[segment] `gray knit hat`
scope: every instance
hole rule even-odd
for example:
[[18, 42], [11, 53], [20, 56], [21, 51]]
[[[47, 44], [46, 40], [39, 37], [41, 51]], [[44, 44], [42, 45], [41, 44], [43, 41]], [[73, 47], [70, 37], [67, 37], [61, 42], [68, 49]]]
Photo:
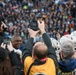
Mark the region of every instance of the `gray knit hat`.
[[74, 53], [75, 49], [74, 48], [74, 43], [71, 41], [68, 41], [64, 42], [61, 46], [62, 52], [64, 53], [65, 57], [71, 57]]

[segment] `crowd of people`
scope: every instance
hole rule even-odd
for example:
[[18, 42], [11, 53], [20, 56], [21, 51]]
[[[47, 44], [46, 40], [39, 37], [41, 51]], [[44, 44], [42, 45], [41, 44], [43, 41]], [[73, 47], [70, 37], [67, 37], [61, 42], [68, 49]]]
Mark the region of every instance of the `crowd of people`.
[[75, 32], [76, 26], [76, 22], [75, 24], [76, 16], [76, 2], [73, 0], [1, 0], [0, 3], [0, 46], [1, 44], [0, 51], [0, 75], [75, 75], [76, 73], [75, 71], [76, 67], [76, 38], [76, 30]]
[[61, 2], [57, 4], [53, 1], [55, 0], [34, 0], [36, 1], [32, 0], [17, 0], [19, 1], [13, 0], [14, 1], [10, 0], [3, 0], [5, 1], [0, 1], [0, 16], [2, 16], [4, 18], [5, 22], [8, 27], [9, 32], [8, 33], [11, 37], [12, 35], [17, 33], [18, 34], [22, 37], [24, 38], [22, 39], [26, 39], [28, 38], [27, 34], [28, 35], [27, 29], [29, 25], [29, 22], [33, 19], [37, 20], [37, 17], [39, 13], [41, 13], [45, 19], [46, 23], [46, 28], [47, 34], [51, 37], [55, 38], [56, 40], [56, 33], [59, 32], [62, 37], [63, 35], [71, 33], [73, 31], [74, 31], [75, 26], [74, 22], [75, 18], [73, 17], [71, 13], [72, 13], [71, 10], [72, 7], [75, 7], [75, 3], [71, 0], [66, 0], [69, 2]]

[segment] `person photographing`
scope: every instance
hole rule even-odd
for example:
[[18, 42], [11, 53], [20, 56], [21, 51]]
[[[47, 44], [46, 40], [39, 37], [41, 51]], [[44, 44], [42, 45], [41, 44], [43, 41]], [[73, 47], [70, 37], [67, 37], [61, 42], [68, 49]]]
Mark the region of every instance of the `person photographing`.
[[[57, 75], [57, 66], [58, 68], [56, 54], [54, 48], [53, 49], [52, 44], [49, 37], [47, 35], [45, 30], [45, 26], [44, 21], [40, 22], [38, 20], [38, 26], [39, 30], [35, 31], [33, 30], [28, 28], [28, 30], [30, 37], [26, 43], [25, 42], [25, 47], [22, 53], [23, 56], [22, 57], [24, 65], [24, 71], [25, 75], [33, 75], [38, 73], [42, 73], [46, 75]], [[43, 42], [36, 42], [35, 44], [33, 43], [34, 39], [39, 31], [41, 32], [43, 40]]]

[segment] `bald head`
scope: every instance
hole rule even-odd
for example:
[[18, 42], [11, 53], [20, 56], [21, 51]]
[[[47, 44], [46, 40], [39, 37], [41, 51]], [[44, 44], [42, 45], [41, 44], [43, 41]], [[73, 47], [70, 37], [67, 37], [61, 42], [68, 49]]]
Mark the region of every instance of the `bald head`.
[[48, 48], [47, 47], [44, 43], [40, 42], [37, 42], [34, 46], [33, 48], [34, 52], [34, 56], [35, 54], [37, 58], [42, 59], [46, 57], [48, 52]]

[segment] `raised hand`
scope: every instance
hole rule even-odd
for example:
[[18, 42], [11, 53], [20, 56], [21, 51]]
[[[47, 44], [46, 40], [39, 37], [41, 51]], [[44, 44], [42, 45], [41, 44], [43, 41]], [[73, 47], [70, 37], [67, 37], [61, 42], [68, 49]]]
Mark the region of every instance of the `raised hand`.
[[6, 24], [2, 21], [2, 23], [1, 27], [4, 28], [2, 27], [7, 28]]
[[10, 52], [14, 50], [14, 49], [11, 42], [9, 43], [11, 44], [7, 45], [7, 47]]
[[28, 30], [30, 37], [33, 37], [34, 38], [37, 34], [39, 31], [40, 30], [36, 31], [32, 30], [33, 29], [28, 28]]
[[44, 21], [41, 21], [41, 23], [38, 19], [38, 27], [43, 35], [44, 32], [45, 34], [45, 26]]
[[1, 46], [2, 48], [6, 49], [6, 44], [2, 43]]

